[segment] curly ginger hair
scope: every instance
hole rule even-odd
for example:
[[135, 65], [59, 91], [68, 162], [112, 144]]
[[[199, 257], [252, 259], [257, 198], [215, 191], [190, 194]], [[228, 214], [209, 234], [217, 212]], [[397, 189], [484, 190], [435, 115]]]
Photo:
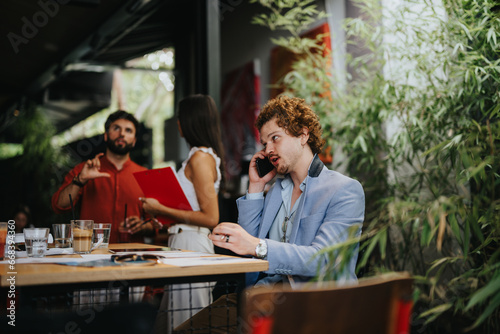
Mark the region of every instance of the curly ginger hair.
[[304, 127], [309, 130], [309, 136], [308, 143], [313, 153], [317, 154], [321, 153], [326, 141], [322, 138], [322, 129], [318, 117], [308, 104], [306, 104], [304, 99], [290, 97], [283, 95], [268, 101], [261, 110], [256, 120], [255, 125], [260, 132], [262, 126], [271, 120], [276, 117], [278, 126], [284, 128], [287, 133], [296, 137], [300, 136]]

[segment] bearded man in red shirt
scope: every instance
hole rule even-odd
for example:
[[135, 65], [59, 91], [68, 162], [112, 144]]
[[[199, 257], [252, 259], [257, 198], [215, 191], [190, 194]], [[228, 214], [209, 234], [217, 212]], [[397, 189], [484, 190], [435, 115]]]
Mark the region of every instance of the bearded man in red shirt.
[[[125, 111], [120, 110], [111, 114], [106, 121], [104, 137], [107, 147], [105, 153], [99, 153], [92, 159], [81, 163], [74, 167], [65, 177], [64, 182], [52, 198], [52, 207], [56, 214], [71, 210], [70, 194], [75, 204], [79, 202], [81, 207], [80, 212], [80, 219], [94, 220], [95, 223], [112, 223], [110, 243], [123, 242], [143, 242], [143, 234], [148, 234], [154, 231], [152, 223], [143, 224], [143, 215], [142, 204], [138, 199], [145, 196], [133, 176], [134, 172], [142, 171], [147, 169], [131, 161], [129, 154], [136, 144], [138, 127], [139, 123], [133, 115]], [[120, 238], [119, 227], [124, 225], [124, 219], [125, 207], [127, 207], [127, 228], [133, 236], [125, 240]]]

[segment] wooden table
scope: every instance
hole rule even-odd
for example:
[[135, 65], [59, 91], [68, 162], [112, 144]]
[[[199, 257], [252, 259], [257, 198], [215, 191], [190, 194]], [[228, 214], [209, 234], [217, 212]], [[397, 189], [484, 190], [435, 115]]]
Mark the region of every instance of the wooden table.
[[[240, 274], [251, 272], [263, 271], [268, 269], [268, 262], [262, 260], [254, 262], [226, 263], [218, 263], [209, 265], [188, 267], [180, 267], [163, 264], [158, 264], [151, 266], [120, 266], [91, 268], [51, 264], [15, 264], [15, 288], [26, 287], [34, 287], [44, 285], [60, 286], [67, 284], [76, 284], [80, 286], [89, 285], [94, 285], [101, 283], [107, 284], [113, 281], [126, 281], [133, 285], [134, 280], [138, 284], [143, 284], [147, 281], [161, 280], [166, 283], [204, 281], [213, 280], [214, 276]], [[11, 276], [8, 264], [0, 264], [0, 287], [4, 288], [9, 287], [10, 283], [7, 279]], [[110, 244], [109, 249], [132, 248], [145, 248], [162, 247], [143, 244]], [[107, 253], [106, 249], [92, 251], [92, 254]]]
[[[148, 266], [133, 266], [83, 267], [46, 263], [26, 264], [16, 263], [14, 270], [10, 270], [9, 264], [0, 264], [0, 313], [2, 319], [8, 319], [0, 322], [0, 333], [8, 333], [13, 329], [28, 333], [41, 330], [54, 333], [65, 332], [77, 332], [82, 328], [83, 332], [102, 333], [118, 332], [123, 333], [141, 333], [134, 330], [130, 326], [154, 322], [157, 309], [150, 304], [130, 303], [129, 298], [130, 288], [134, 286], [163, 287], [168, 284], [202, 282], [244, 282], [245, 273], [268, 270], [268, 262], [261, 260], [246, 262], [223, 263], [225, 261], [215, 261], [209, 265], [182, 267], [164, 264], [156, 264]], [[83, 290], [89, 291], [94, 289], [105, 289], [105, 291], [120, 291], [119, 303], [112, 306], [101, 307], [91, 304], [91, 308], [84, 311], [74, 308], [82, 304], [75, 304], [74, 299]], [[161, 246], [130, 243], [132, 244], [111, 244], [109, 249], [130, 248], [140, 249], [157, 247], [161, 251]], [[14, 314], [17, 322], [15, 329], [8, 324], [9, 306], [13, 300], [15, 304]], [[107, 249], [93, 251], [92, 254], [109, 253]], [[7, 297], [11, 294], [13, 287], [15, 291], [15, 298]], [[112, 321], [108, 319], [118, 317], [119, 321]], [[80, 257], [77, 255], [69, 255], [69, 257]], [[10, 280], [14, 277], [15, 281]]]
[[[268, 262], [262, 260], [249, 263], [217, 263], [203, 266], [185, 267], [180, 267], [163, 264], [157, 264], [153, 266], [123, 266], [88, 268], [45, 263], [41, 264], [15, 264], [16, 287], [24, 287], [46, 285], [74, 284], [83, 285], [87, 283], [103, 283], [113, 281], [142, 281], [138, 284], [143, 284], [145, 280], [163, 279], [168, 283], [179, 280], [185, 282], [203, 280], [210, 276], [238, 274], [268, 270]], [[0, 287], [7, 287], [11, 284], [7, 279], [11, 276], [8, 264], [0, 264]], [[162, 247], [143, 244], [110, 244], [109, 249], [130, 248], [145, 248]], [[107, 250], [96, 250], [91, 253], [107, 253]]]

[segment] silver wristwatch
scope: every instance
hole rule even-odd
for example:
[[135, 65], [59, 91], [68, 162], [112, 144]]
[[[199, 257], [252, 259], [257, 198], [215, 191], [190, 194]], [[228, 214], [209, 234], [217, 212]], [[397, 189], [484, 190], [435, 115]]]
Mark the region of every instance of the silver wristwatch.
[[256, 255], [257, 258], [261, 259], [265, 259], [267, 256], [267, 252], [268, 252], [267, 248], [267, 244], [265, 240], [264, 239], [260, 239], [259, 243], [256, 247], [255, 251]]

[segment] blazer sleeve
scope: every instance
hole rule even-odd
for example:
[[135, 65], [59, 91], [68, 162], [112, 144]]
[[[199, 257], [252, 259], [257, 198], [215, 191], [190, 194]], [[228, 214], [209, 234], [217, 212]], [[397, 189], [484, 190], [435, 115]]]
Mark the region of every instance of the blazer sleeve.
[[[324, 267], [327, 262], [326, 256], [314, 256], [319, 250], [346, 240], [352, 228], [356, 236], [360, 236], [362, 223], [364, 219], [364, 211], [365, 205], [364, 192], [361, 185], [358, 181], [344, 177], [332, 187], [332, 183], [325, 183], [321, 184], [322, 180], [314, 180], [315, 188], [311, 193], [307, 193], [303, 210], [300, 220], [296, 238], [291, 244], [267, 239], [269, 268], [267, 274], [274, 274], [313, 277], [317, 274], [318, 268]], [[356, 278], [354, 271], [357, 257], [357, 253], [350, 260], [347, 273], [341, 273], [347, 279]]]
[[258, 199], [247, 199], [245, 195], [237, 199], [238, 215], [238, 223], [250, 234], [255, 237], [258, 237], [259, 228], [262, 219], [262, 215], [264, 204], [264, 198]]

